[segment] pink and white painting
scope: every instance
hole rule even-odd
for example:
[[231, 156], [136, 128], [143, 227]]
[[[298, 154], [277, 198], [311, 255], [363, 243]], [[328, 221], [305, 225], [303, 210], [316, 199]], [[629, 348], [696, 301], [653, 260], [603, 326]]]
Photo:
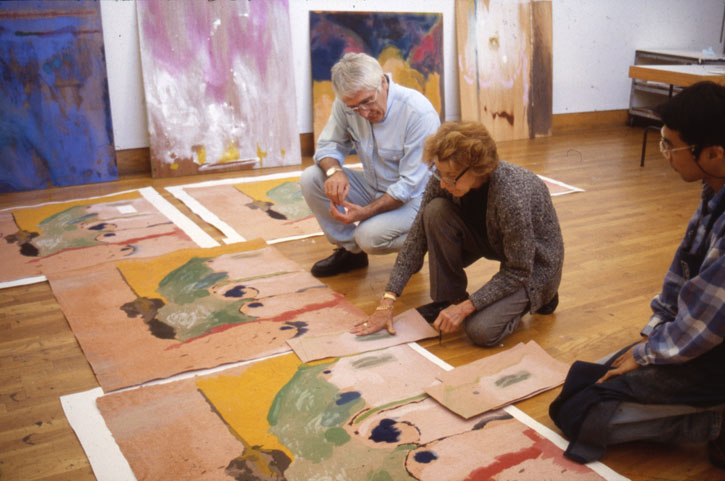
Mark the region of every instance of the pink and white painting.
[[245, 1], [224, 0], [184, 2], [183, 7], [176, 2], [141, 0], [137, 5], [143, 77], [149, 124], [152, 172], [154, 177], [163, 177], [299, 164], [301, 160], [297, 120], [289, 17], [287, 0]]

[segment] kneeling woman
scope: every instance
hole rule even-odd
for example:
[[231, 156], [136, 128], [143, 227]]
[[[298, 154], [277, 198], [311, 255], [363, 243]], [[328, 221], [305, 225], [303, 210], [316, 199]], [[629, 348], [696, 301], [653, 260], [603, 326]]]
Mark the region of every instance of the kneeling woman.
[[[431, 304], [419, 307], [418, 311], [441, 332], [451, 333], [463, 325], [468, 336], [476, 345], [493, 346], [513, 332], [526, 312], [552, 313], [558, 303], [558, 288], [561, 278], [564, 250], [558, 219], [546, 185], [532, 172], [499, 159], [495, 142], [482, 124], [475, 122], [447, 122], [425, 141], [423, 158], [430, 166], [432, 172], [417, 217], [397, 258], [385, 292], [375, 312], [351, 331], [362, 336], [386, 328], [392, 333], [392, 306], [411, 276], [422, 268], [426, 251], [429, 255]], [[465, 268], [480, 258], [500, 261], [500, 269], [493, 277], [469, 295]]]

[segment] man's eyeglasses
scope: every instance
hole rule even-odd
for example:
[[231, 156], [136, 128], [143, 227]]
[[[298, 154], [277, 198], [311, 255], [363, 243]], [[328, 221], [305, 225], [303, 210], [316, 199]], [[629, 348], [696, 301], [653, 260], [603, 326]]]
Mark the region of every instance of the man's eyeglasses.
[[373, 108], [375, 103], [377, 99], [379, 89], [376, 89], [373, 96], [363, 101], [355, 107], [345, 106], [347, 110], [358, 113], [362, 111], [368, 111]]
[[660, 151], [666, 160], [670, 161], [672, 152], [680, 151], [689, 149], [692, 155], [695, 155], [696, 145], [691, 145], [680, 147], [672, 148], [664, 136], [664, 127], [660, 130], [661, 136], [659, 143], [659, 147]]
[[432, 176], [438, 180], [446, 184], [450, 187], [454, 187], [459, 179], [469, 170], [470, 166], [467, 167], [460, 172], [455, 178], [451, 179], [452, 178], [442, 176], [435, 165], [433, 165], [430, 170]]

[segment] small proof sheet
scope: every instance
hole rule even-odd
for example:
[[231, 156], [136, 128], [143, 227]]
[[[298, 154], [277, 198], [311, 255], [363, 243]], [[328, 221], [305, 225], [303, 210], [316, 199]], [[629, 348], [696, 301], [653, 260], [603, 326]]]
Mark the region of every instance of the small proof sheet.
[[394, 323], [395, 335], [391, 335], [385, 329], [365, 336], [358, 336], [346, 330], [330, 333], [325, 333], [288, 339], [287, 343], [304, 363], [329, 357], [340, 357], [393, 346], [437, 336], [438, 332], [429, 325], [415, 309], [411, 309], [394, 317]]
[[527, 343], [520, 343], [512, 348], [441, 374], [437, 378], [442, 382], [426, 389], [427, 393], [443, 405], [466, 419], [490, 410], [497, 409], [527, 398], [560, 385], [564, 382], [569, 366], [551, 357], [534, 340]]

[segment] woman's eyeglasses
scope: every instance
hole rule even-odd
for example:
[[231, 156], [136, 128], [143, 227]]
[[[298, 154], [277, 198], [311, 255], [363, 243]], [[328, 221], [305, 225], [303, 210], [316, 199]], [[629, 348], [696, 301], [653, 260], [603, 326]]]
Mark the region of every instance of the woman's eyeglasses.
[[454, 178], [445, 177], [441, 175], [434, 163], [430, 170], [431, 175], [439, 181], [441, 181], [446, 184], [450, 187], [454, 188], [458, 180], [469, 170], [470, 166], [469, 166], [464, 169]]

